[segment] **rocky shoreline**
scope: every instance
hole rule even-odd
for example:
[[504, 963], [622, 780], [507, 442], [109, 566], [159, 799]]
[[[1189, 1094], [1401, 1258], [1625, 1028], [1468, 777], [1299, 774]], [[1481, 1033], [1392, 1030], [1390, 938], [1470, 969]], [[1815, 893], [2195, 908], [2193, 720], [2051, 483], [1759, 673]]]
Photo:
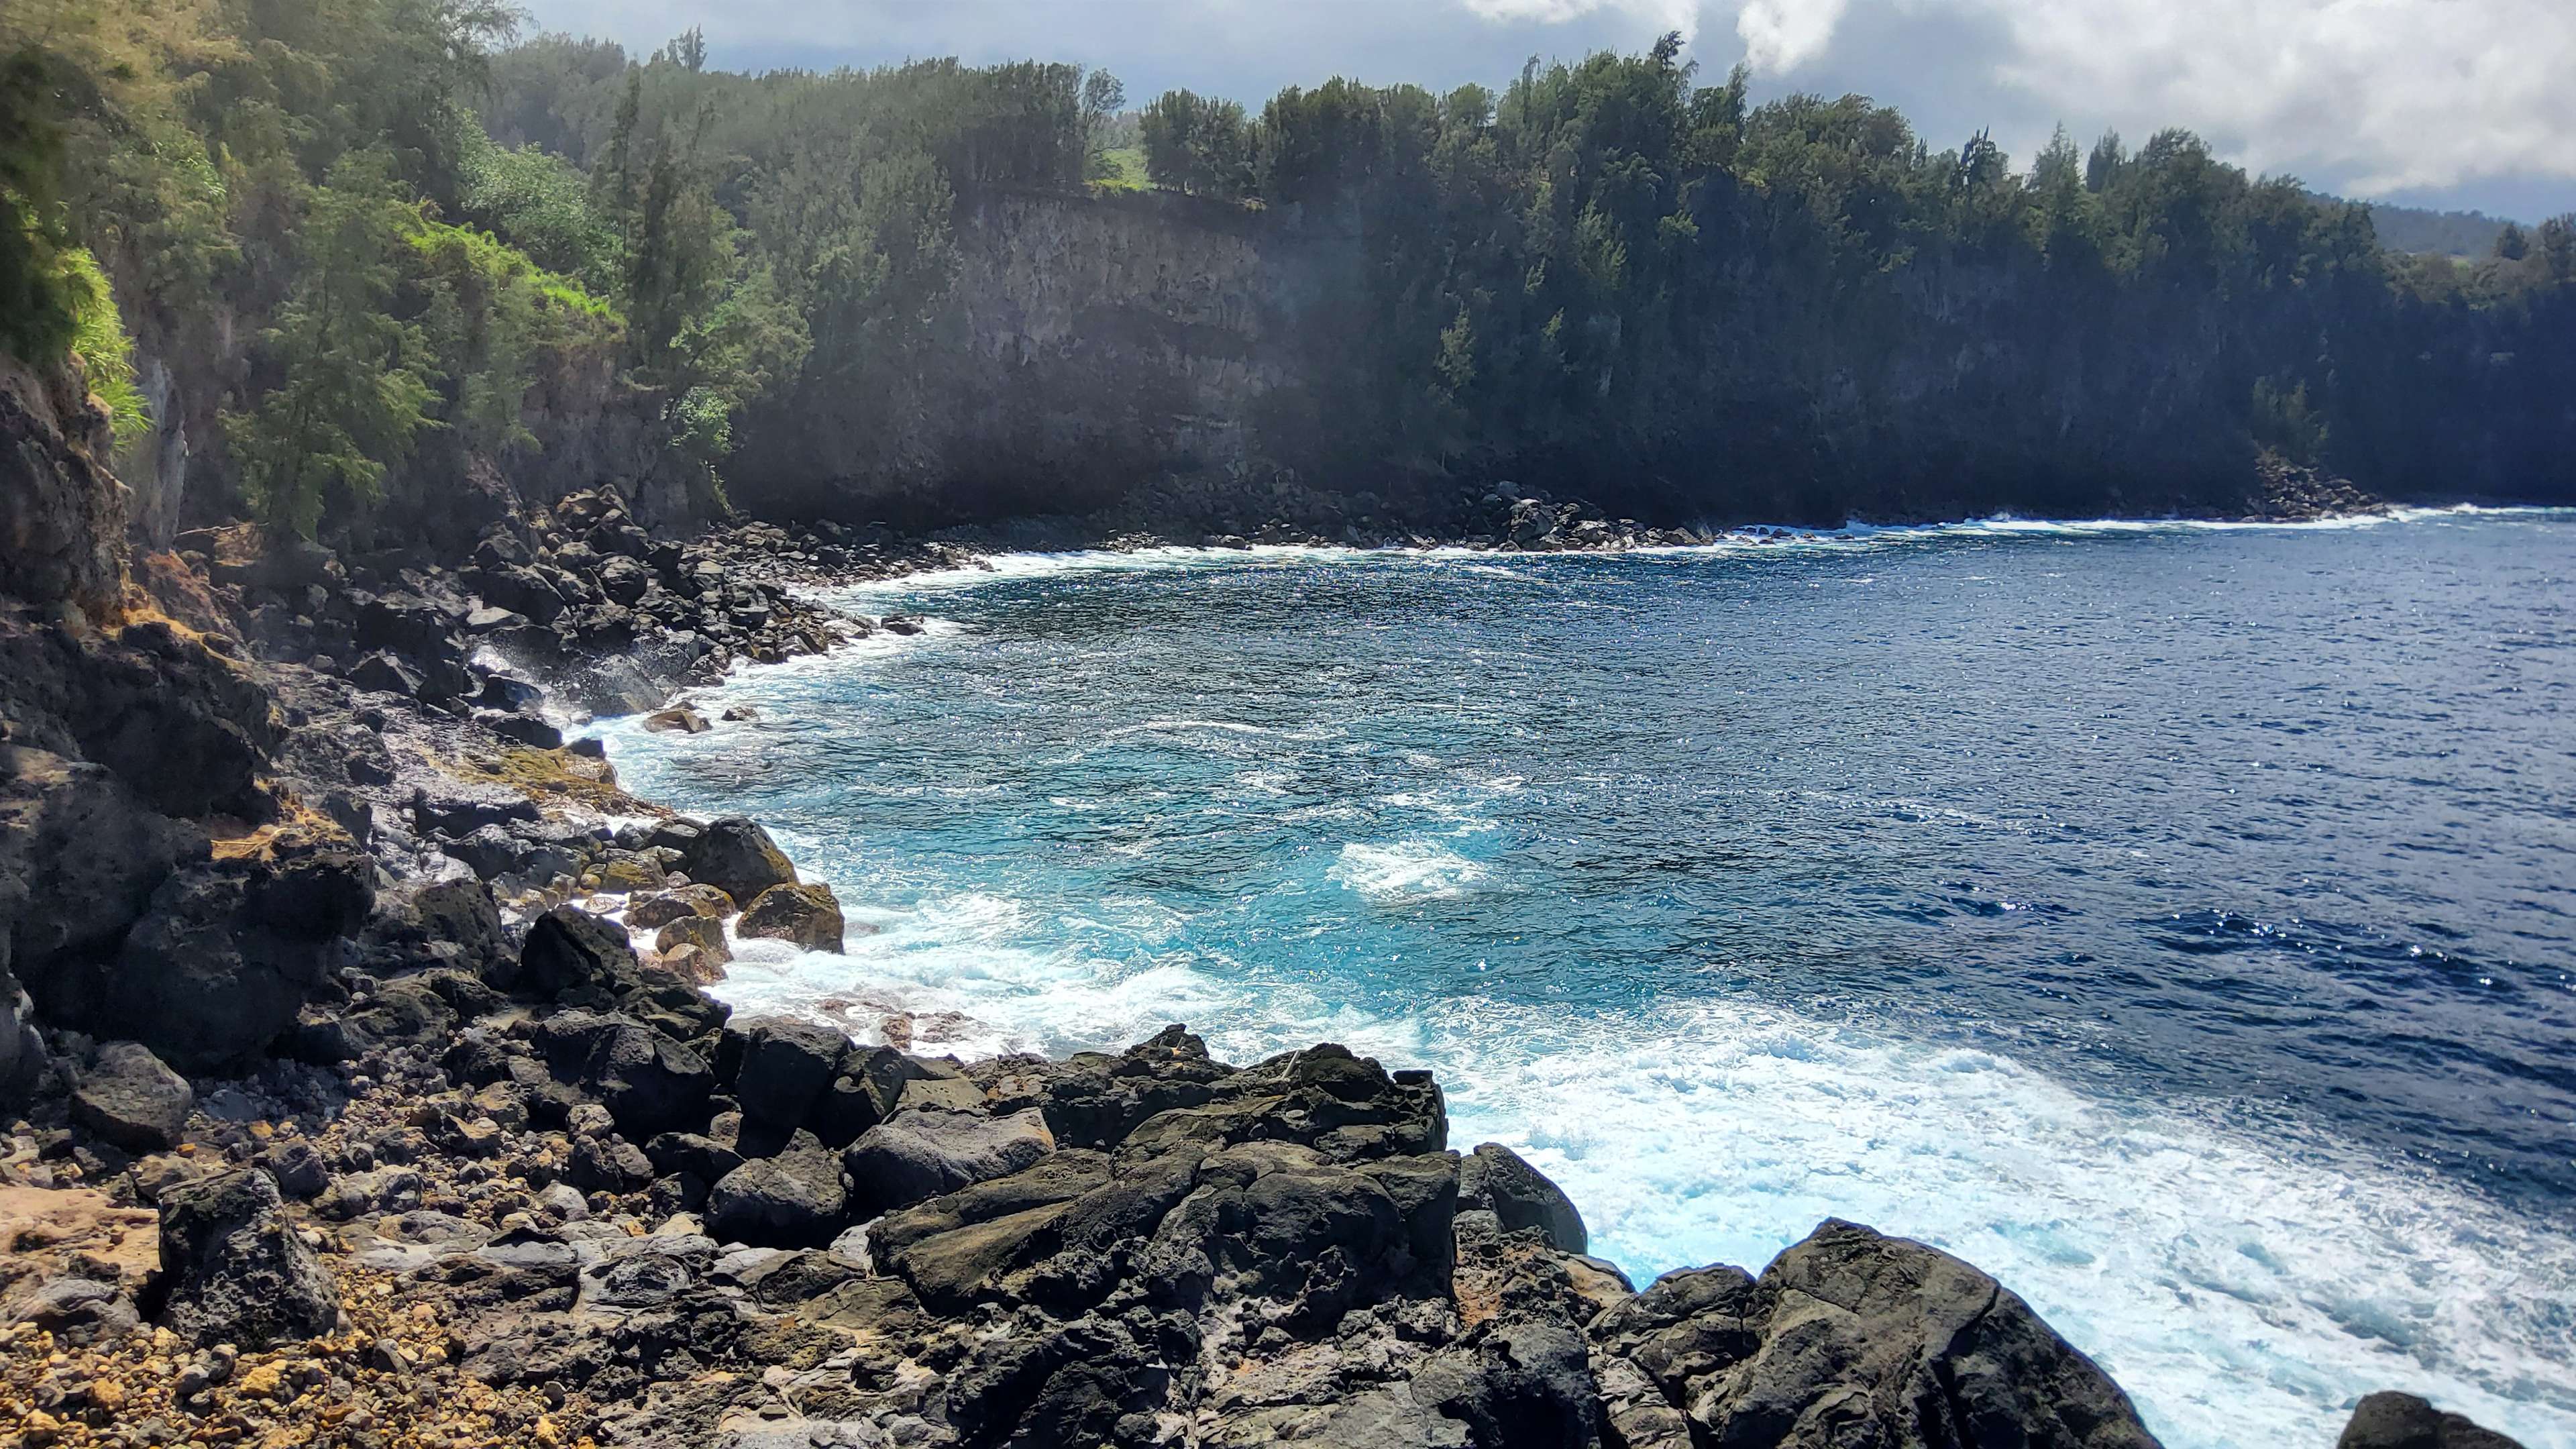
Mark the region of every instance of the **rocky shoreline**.
[[[464, 562], [264, 547], [244, 530], [204, 530], [131, 562], [86, 530], [122, 528], [81, 407], [23, 387], [0, 397], [14, 561], [0, 578], [0, 1061], [0, 1419], [16, 1444], [39, 1445], [1057, 1445], [2131, 1446], [2154, 1443], [2122, 1391], [2001, 1284], [1937, 1249], [1833, 1221], [1757, 1273], [1711, 1266], [1638, 1287], [1593, 1256], [1576, 1206], [1504, 1146], [1453, 1147], [1439, 1084], [1325, 1044], [1236, 1067], [1177, 1025], [1120, 1051], [959, 1062], [796, 1020], [738, 1019], [706, 988], [744, 935], [840, 949], [840, 906], [749, 819], [692, 821], [625, 794], [595, 744], [563, 740], [544, 703], [609, 713], [663, 708], [673, 689], [908, 622], [829, 614], [797, 586], [971, 565], [973, 550], [862, 531], [748, 525], [688, 541], [651, 537], [602, 489], [496, 523]], [[1648, 534], [1515, 489], [1497, 547], [1641, 547]], [[2402, 1395], [2373, 1396], [2354, 1415], [2349, 1449], [2504, 1442]]]

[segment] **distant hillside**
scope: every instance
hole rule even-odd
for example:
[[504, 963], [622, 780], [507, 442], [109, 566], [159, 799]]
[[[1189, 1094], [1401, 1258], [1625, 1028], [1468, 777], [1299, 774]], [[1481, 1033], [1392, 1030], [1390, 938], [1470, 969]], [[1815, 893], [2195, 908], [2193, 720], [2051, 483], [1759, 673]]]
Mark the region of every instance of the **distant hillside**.
[[2511, 218], [2493, 217], [2479, 211], [2446, 211], [2372, 203], [2368, 206], [2379, 242], [2390, 250], [2413, 254], [2438, 254], [2469, 258], [2484, 257], [2492, 253], [2498, 234]]

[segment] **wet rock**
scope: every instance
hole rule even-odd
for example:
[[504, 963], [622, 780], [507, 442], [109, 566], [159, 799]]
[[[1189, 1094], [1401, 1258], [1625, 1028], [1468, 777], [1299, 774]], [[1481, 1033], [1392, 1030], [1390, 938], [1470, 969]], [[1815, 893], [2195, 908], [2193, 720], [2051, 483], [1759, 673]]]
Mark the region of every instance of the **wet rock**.
[[691, 881], [715, 886], [739, 905], [748, 905], [773, 886], [796, 883], [798, 878], [792, 865], [763, 827], [743, 816], [712, 821], [688, 846], [684, 870]]
[[722, 921], [714, 916], [689, 914], [670, 921], [661, 927], [654, 939], [655, 951], [666, 955], [684, 946], [693, 947], [708, 961], [720, 966], [732, 961], [732, 952]]
[[70, 1104], [73, 1120], [101, 1138], [135, 1154], [163, 1151], [178, 1144], [195, 1098], [189, 1083], [138, 1042], [113, 1042], [100, 1047], [95, 1062], [83, 1072]]
[[2519, 1442], [2476, 1424], [2461, 1414], [2442, 1412], [2422, 1398], [2401, 1392], [2383, 1391], [2364, 1396], [2339, 1437], [2336, 1449], [2523, 1449]]
[[1507, 1147], [1494, 1143], [1481, 1144], [1461, 1163], [1458, 1188], [1461, 1209], [1494, 1211], [1504, 1231], [1537, 1228], [1550, 1245], [1564, 1252], [1579, 1254], [1588, 1252], [1588, 1234], [1579, 1212], [1561, 1190]]
[[806, 950], [838, 954], [844, 951], [845, 922], [839, 903], [828, 885], [817, 883], [775, 885], [760, 893], [743, 912], [735, 927], [738, 935], [748, 938], [785, 939]]
[[839, 1160], [811, 1133], [798, 1130], [778, 1155], [744, 1161], [716, 1183], [708, 1201], [708, 1227], [719, 1239], [773, 1247], [820, 1247], [832, 1242], [846, 1223], [846, 1199]]
[[630, 925], [639, 929], [658, 929], [691, 915], [720, 919], [734, 915], [736, 908], [731, 898], [713, 886], [692, 884], [661, 893], [630, 900], [625, 917]]
[[647, 731], [695, 734], [708, 732], [712, 727], [703, 716], [693, 709], [685, 707], [673, 707], [649, 714], [642, 723]]
[[1055, 1150], [1055, 1142], [1039, 1112], [1026, 1111], [1003, 1117], [923, 1108], [901, 1111], [861, 1135], [843, 1154], [853, 1206], [863, 1214], [890, 1210], [1025, 1169]]
[[662, 968], [680, 980], [696, 986], [710, 985], [727, 979], [726, 965], [694, 944], [682, 943], [659, 955]]
[[2040, 1449], [2152, 1449], [2155, 1443], [2118, 1387], [2014, 1295], [1971, 1266], [1938, 1250], [1831, 1219], [1772, 1262], [1748, 1293], [1724, 1274], [1684, 1279], [1671, 1293], [1702, 1301], [1689, 1318], [1658, 1328], [1649, 1310], [1614, 1309], [1600, 1318], [1602, 1331], [1619, 1338], [1643, 1334], [1636, 1362], [1673, 1385], [1691, 1421], [1714, 1442], [1776, 1444], [1801, 1449], [1865, 1442], [1905, 1449], [1953, 1444], [2010, 1443]]
[[170, 1190], [160, 1204], [160, 1262], [169, 1287], [162, 1320], [176, 1333], [200, 1344], [231, 1342], [249, 1348], [325, 1334], [334, 1328], [339, 1310], [331, 1278], [288, 1221], [275, 1183], [263, 1171], [247, 1170], [224, 1174]]

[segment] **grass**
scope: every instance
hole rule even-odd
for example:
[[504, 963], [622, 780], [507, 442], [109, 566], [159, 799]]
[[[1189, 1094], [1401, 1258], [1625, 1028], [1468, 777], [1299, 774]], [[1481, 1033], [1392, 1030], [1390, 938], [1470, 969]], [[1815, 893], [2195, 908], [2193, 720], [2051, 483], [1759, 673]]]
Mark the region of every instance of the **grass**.
[[1103, 155], [1109, 166], [1109, 174], [1094, 180], [1092, 184], [1095, 189], [1106, 191], [1141, 191], [1149, 189], [1151, 185], [1142, 147], [1129, 147], [1105, 151]]
[[63, 278], [74, 314], [74, 336], [71, 352], [80, 361], [89, 388], [109, 412], [113, 442], [120, 449], [138, 442], [151, 428], [150, 412], [140, 389], [132, 356], [132, 340], [124, 330], [109, 281], [94, 257], [87, 249], [73, 249], [64, 255]]

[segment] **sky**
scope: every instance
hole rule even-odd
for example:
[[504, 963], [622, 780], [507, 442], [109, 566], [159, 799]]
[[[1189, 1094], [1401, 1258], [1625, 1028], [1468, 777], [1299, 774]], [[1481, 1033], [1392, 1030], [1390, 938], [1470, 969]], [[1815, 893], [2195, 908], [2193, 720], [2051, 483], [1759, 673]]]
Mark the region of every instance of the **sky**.
[[2576, 210], [2576, 0], [801, 0], [722, 5], [703, 0], [528, 0], [535, 28], [601, 36], [647, 51], [692, 25], [704, 26], [712, 64], [731, 69], [864, 67], [949, 54], [977, 63], [1033, 57], [1107, 68], [1124, 80], [1133, 104], [1178, 86], [1258, 104], [1286, 84], [1314, 84], [1338, 74], [1377, 84], [1412, 82], [1438, 91], [1471, 80], [1500, 87], [1530, 57], [1573, 58], [1597, 49], [1641, 50], [1674, 30], [1712, 83], [1740, 60], [1754, 67], [1757, 98], [1796, 91], [1859, 92], [1903, 111], [1932, 145], [1954, 146], [1981, 127], [2024, 160], [2062, 123], [2081, 143], [2115, 128], [2135, 146], [2162, 126], [2188, 126], [2236, 163], [2342, 194], [2530, 219]]

